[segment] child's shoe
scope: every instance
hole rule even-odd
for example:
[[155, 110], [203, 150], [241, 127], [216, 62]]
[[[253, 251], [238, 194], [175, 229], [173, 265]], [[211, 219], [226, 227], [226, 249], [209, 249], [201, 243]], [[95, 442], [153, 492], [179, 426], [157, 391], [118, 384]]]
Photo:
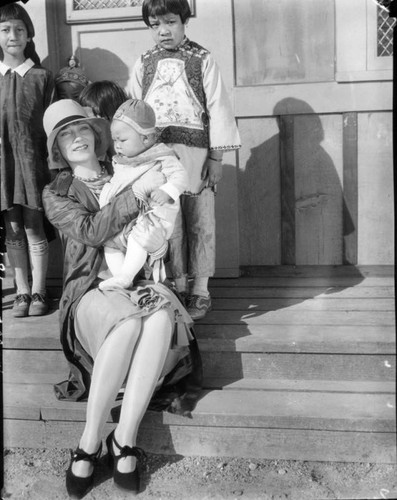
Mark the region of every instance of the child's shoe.
[[175, 290], [175, 293], [182, 304], [182, 305], [186, 307], [187, 306], [187, 302], [188, 298], [189, 297], [187, 292], [184, 291], [180, 292], [179, 292]]
[[29, 294], [20, 294], [16, 296], [16, 297], [13, 304], [13, 308], [12, 313], [13, 317], [19, 318], [23, 317], [27, 317], [29, 312], [29, 307], [31, 302], [31, 298]]
[[48, 300], [45, 294], [37, 293], [33, 293], [32, 297], [28, 313], [29, 313], [29, 316], [40, 316], [45, 315], [48, 311], [49, 309], [49, 305]]
[[207, 312], [211, 311], [212, 307], [211, 297], [209, 295], [206, 297], [198, 295], [190, 295], [186, 300], [186, 305], [187, 311], [193, 320], [198, 320], [204, 318]]

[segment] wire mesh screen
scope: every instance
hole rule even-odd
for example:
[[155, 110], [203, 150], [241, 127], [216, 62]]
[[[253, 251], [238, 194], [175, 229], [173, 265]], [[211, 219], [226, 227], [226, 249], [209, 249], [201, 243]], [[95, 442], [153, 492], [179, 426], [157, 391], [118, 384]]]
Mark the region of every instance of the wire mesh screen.
[[114, 9], [128, 7], [134, 7], [141, 6], [143, 0], [73, 0], [73, 10], [75, 11], [99, 9]]
[[388, 11], [378, 6], [377, 11], [377, 53], [378, 57], [385, 57], [393, 55], [393, 29], [397, 20], [389, 17]]

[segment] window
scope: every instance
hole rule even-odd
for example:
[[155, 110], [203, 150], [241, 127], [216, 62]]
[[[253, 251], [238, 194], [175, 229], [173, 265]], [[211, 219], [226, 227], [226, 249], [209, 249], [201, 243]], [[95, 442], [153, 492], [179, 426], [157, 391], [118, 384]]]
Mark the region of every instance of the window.
[[334, 81], [335, 76], [334, 7], [334, 0], [234, 0], [234, 14], [236, 58], [236, 86], [264, 85]]
[[[138, 19], [142, 19], [141, 13], [143, 0], [66, 0], [66, 21], [71, 24], [78, 23], [89, 23], [101, 21], [109, 21], [120, 20], [124, 21]], [[193, 15], [194, 12], [194, 0], [189, 1]]]
[[393, 29], [397, 20], [389, 17], [387, 10], [378, 5], [377, 10], [377, 57], [386, 57], [393, 56]]
[[340, 82], [349, 81], [392, 80], [393, 30], [395, 20], [390, 18], [387, 11], [376, 0], [336, 0], [336, 63], [337, 67], [336, 80]]

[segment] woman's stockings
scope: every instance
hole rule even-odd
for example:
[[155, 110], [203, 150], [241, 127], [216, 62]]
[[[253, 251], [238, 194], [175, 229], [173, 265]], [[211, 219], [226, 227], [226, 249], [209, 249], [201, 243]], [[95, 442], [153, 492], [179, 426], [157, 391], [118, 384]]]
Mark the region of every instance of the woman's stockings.
[[[116, 431], [116, 440], [122, 446], [127, 445], [131, 446], [135, 445], [138, 428], [151, 398], [162, 370], [171, 340], [172, 330], [172, 325], [167, 311], [161, 310], [143, 319], [131, 319], [121, 325], [109, 335], [101, 347], [95, 360], [87, 407], [87, 415], [86, 424], [79, 445], [86, 453], [94, 453], [98, 448], [101, 440], [104, 427], [118, 392], [128, 372], [128, 377], [121, 409], [120, 418]], [[73, 463], [72, 470], [75, 475], [82, 477], [89, 476], [92, 472], [92, 465], [85, 460]], [[119, 472], [126, 472], [134, 469], [135, 457], [128, 457], [119, 461]]]
[[[168, 312], [164, 310], [160, 310], [152, 315], [144, 318], [142, 332], [134, 354], [133, 360], [127, 381], [118, 425], [115, 431], [115, 439], [122, 446], [135, 446], [139, 426], [148, 406], [163, 368], [170, 344], [172, 335], [172, 324]], [[128, 472], [134, 469], [136, 457], [127, 457], [119, 461], [118, 468], [120, 472]]]
[[[131, 319], [123, 323], [108, 336], [101, 347], [95, 360], [87, 406], [86, 424], [79, 445], [83, 450], [90, 454], [96, 452], [102, 439], [103, 429], [109, 415], [112, 406], [129, 369], [134, 350], [141, 331], [142, 319]], [[92, 472], [92, 465], [86, 461], [74, 462], [72, 470], [74, 474], [83, 477], [89, 476]]]

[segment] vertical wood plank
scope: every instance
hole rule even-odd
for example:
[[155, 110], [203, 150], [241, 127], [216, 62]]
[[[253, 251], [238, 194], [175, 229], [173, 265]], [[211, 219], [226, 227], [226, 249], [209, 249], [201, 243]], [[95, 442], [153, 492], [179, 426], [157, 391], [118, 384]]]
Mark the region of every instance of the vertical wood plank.
[[240, 261], [240, 265], [280, 265], [280, 247], [281, 243], [280, 228], [281, 224], [280, 205], [279, 129], [275, 118], [257, 118], [255, 119], [239, 119], [238, 124], [241, 137], [242, 147], [239, 151], [238, 186]]
[[358, 158], [357, 135], [357, 112], [343, 113], [343, 191], [344, 195], [343, 212], [343, 264], [348, 265], [357, 265], [357, 232], [358, 210]]
[[294, 150], [294, 118], [291, 116], [279, 116], [280, 138], [280, 177], [281, 193], [281, 264], [286, 265], [295, 265], [296, 244], [295, 239], [295, 173]]
[[359, 113], [358, 118], [358, 250], [358, 265], [388, 265], [394, 263], [394, 233], [395, 229], [394, 210], [392, 138], [392, 112], [380, 112], [376, 113]]

